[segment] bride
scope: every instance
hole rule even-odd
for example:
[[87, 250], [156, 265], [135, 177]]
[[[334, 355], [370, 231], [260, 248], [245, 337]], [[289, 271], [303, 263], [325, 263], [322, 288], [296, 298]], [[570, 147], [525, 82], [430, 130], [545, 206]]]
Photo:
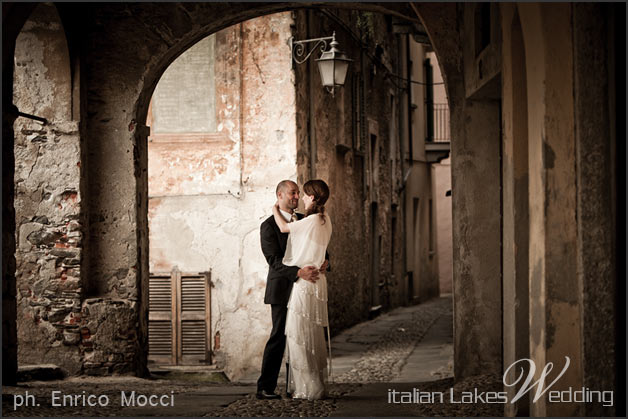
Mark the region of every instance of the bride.
[[[326, 396], [327, 368], [327, 355], [325, 345], [324, 328], [328, 326], [327, 297], [327, 286], [325, 274], [321, 271], [318, 282], [313, 283], [300, 279], [294, 283], [288, 304], [288, 310], [285, 329], [287, 340], [287, 356], [289, 360], [288, 385], [288, 393], [292, 393], [292, 397], [311, 400], [320, 399]], [[289, 223], [281, 215], [278, 204], [273, 207], [274, 218], [281, 231], [289, 233], [283, 264], [289, 266], [314, 266], [319, 269], [325, 261], [325, 254], [332, 232], [331, 219], [325, 212], [325, 204], [329, 196], [329, 188], [323, 180], [310, 180], [303, 185], [304, 194], [303, 198], [306, 213], [303, 219]]]

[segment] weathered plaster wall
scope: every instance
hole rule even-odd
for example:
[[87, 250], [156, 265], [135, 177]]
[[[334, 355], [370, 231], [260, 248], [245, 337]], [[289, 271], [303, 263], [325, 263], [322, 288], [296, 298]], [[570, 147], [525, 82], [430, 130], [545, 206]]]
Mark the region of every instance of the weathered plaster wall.
[[[414, 161], [406, 185], [407, 192], [406, 205], [406, 212], [407, 216], [406, 223], [407, 235], [409, 239], [407, 243], [408, 259], [408, 270], [413, 272], [412, 299], [416, 302], [422, 302], [439, 295], [438, 260], [436, 253], [429, 254], [432, 247], [430, 240], [430, 224], [429, 220], [430, 202], [432, 198], [433, 172], [431, 165], [423, 161]], [[415, 142], [417, 146], [424, 144], [424, 137]], [[436, 239], [432, 238], [435, 252]], [[436, 233], [434, 224], [432, 234]], [[433, 219], [435, 214], [434, 208]]]
[[[149, 144], [149, 196], [150, 272], [169, 272], [175, 265], [183, 272], [212, 271], [212, 335], [220, 334], [220, 347], [216, 354], [219, 363], [231, 379], [237, 379], [248, 369], [258, 369], [261, 363], [262, 350], [271, 328], [270, 307], [263, 303], [267, 266], [259, 244], [259, 226], [264, 219], [271, 215], [270, 209], [275, 201], [275, 186], [283, 179], [296, 179], [296, 109], [290, 50], [287, 44], [292, 20], [289, 12], [257, 18], [215, 33], [215, 59], [214, 64], [216, 112], [216, 133], [183, 120], [175, 127], [178, 134], [163, 135], [156, 120]], [[194, 52], [208, 43], [208, 38], [181, 56], [179, 60], [192, 60], [202, 67], [211, 52], [209, 48]], [[201, 72], [203, 68], [189, 67], [190, 71]]]
[[453, 267], [452, 246], [452, 200], [451, 195], [447, 196], [446, 193], [451, 190], [451, 158], [447, 158], [438, 163], [432, 165], [433, 172], [432, 177], [434, 181], [433, 189], [434, 193], [434, 219], [436, 230], [436, 250], [438, 254], [438, 270], [439, 290], [441, 294], [452, 292], [452, 271]]
[[[432, 177], [434, 184], [432, 185], [435, 215], [436, 247], [438, 259], [438, 277], [440, 293], [452, 293], [452, 287], [453, 268], [452, 247], [452, 196], [446, 196], [447, 191], [451, 191], [451, 158], [447, 158], [438, 163], [432, 163]], [[435, 104], [449, 104], [443, 78], [437, 56], [434, 52], [430, 52], [425, 55], [431, 60], [433, 71], [433, 95]], [[450, 147], [454, 147], [455, 138], [451, 138], [449, 119], [444, 117], [442, 122], [445, 133], [449, 133]], [[435, 130], [437, 122], [434, 122]]]
[[12, 104], [13, 99], [14, 69], [16, 40], [23, 25], [36, 5], [30, 4], [5, 4], [3, 10], [2, 87], [3, 112], [2, 123], [2, 227], [2, 360], [2, 385], [15, 385], [17, 378], [17, 326], [16, 287], [16, 264], [15, 255], [16, 245], [15, 210], [12, 204], [14, 200], [14, 174], [15, 170], [14, 147], [14, 131], [13, 126], [18, 115], [16, 109]]
[[[574, 76], [572, 38], [571, 5], [522, 5], [518, 5], [525, 45], [543, 44], [543, 48], [526, 49], [526, 72], [528, 79], [528, 106], [530, 226], [529, 280], [530, 286], [530, 356], [539, 365], [544, 365], [549, 361], [563, 367], [567, 355], [571, 360], [570, 367], [556, 385], [557, 390], [563, 390], [582, 382], [581, 295], [578, 291], [577, 255], [576, 191], [573, 85]], [[545, 397], [531, 405], [531, 415], [580, 415], [582, 407], [575, 403], [549, 403]]]
[[[409, 114], [409, 118], [412, 125], [411, 134], [404, 137], [404, 152], [409, 173], [405, 185], [406, 238], [407, 258], [406, 267], [412, 278], [412, 283], [410, 287], [410, 300], [415, 302], [424, 301], [439, 295], [438, 270], [438, 256], [436, 252], [436, 224], [430, 229], [430, 201], [432, 197], [432, 168], [426, 161], [425, 143], [427, 134], [426, 121], [426, 93], [424, 85], [413, 83], [410, 88], [410, 105], [412, 109]], [[412, 61], [410, 75], [412, 80], [421, 83], [426, 83], [424, 62], [426, 58], [426, 48], [410, 38], [409, 57], [405, 57]], [[402, 107], [407, 115], [408, 112], [407, 97], [404, 95]], [[406, 51], [405, 44], [401, 51]], [[435, 236], [430, 238], [430, 231]], [[409, 143], [411, 136], [412, 148]], [[435, 219], [435, 211], [432, 218]], [[404, 131], [409, 128], [404, 127]]]
[[16, 41], [14, 85], [14, 103], [21, 112], [29, 113], [55, 121], [65, 121], [70, 119], [71, 111], [71, 83], [70, 60], [68, 46], [63, 27], [55, 7], [50, 4], [40, 4], [33, 12], [24, 25]]

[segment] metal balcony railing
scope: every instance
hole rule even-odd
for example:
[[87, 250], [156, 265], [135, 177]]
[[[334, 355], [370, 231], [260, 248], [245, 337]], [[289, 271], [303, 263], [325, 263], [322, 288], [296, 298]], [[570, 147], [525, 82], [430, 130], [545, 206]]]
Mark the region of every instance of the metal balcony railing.
[[433, 108], [433, 125], [434, 129], [432, 141], [437, 142], [450, 142], [450, 115], [449, 108], [447, 103], [434, 103]]

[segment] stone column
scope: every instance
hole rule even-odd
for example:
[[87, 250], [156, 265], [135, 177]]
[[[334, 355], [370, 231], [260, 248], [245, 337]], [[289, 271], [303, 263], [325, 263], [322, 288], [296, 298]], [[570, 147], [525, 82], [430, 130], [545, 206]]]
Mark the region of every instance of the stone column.
[[[509, 370], [507, 379], [510, 384], [515, 381], [519, 371], [507, 368], [517, 360], [529, 358], [528, 259], [529, 235], [528, 183], [527, 89], [526, 85], [525, 54], [520, 20], [514, 4], [500, 4], [502, 23], [503, 55], [502, 59], [503, 147], [502, 165], [503, 175], [503, 359], [504, 371]], [[528, 415], [528, 395], [513, 403], [505, 404], [505, 414], [509, 416]], [[516, 394], [516, 388], [505, 386], [510, 401]]]
[[460, 99], [464, 104], [452, 109], [452, 169], [454, 285], [454, 375], [457, 380], [474, 375], [489, 373], [501, 374], [502, 337], [501, 332], [502, 304], [501, 300], [500, 201], [500, 116], [499, 101]]

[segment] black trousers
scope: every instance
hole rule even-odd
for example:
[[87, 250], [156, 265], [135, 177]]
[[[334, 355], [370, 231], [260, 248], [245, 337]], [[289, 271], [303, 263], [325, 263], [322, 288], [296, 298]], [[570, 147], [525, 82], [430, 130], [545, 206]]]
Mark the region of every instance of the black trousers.
[[261, 374], [257, 382], [257, 390], [260, 391], [264, 390], [268, 392], [274, 392], [276, 387], [286, 344], [285, 328], [287, 313], [287, 305], [271, 304], [272, 324], [272, 330], [269, 338], [266, 344], [263, 356]]

